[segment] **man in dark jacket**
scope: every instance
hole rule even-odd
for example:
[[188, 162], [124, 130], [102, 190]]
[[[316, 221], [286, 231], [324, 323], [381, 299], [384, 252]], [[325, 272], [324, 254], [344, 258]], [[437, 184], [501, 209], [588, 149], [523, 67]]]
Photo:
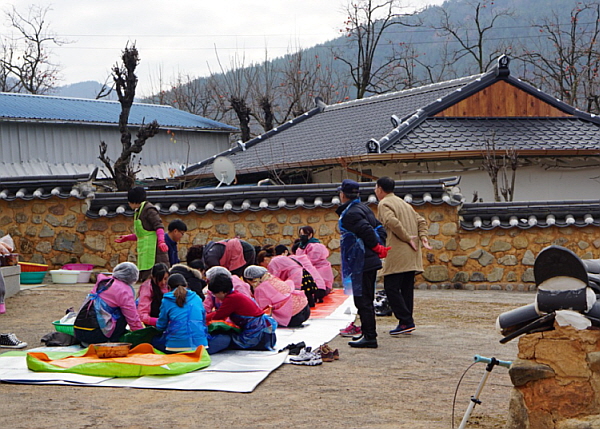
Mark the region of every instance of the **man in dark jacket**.
[[350, 281], [355, 302], [361, 322], [362, 338], [349, 342], [350, 347], [365, 348], [378, 348], [374, 304], [374, 294], [377, 271], [383, 267], [380, 259], [385, 257], [389, 248], [384, 247], [386, 236], [385, 231], [371, 210], [359, 200], [359, 184], [351, 180], [344, 180], [338, 190], [342, 205], [335, 212], [340, 216], [339, 223], [340, 231], [342, 235], [341, 245], [342, 257], [342, 274], [345, 284]]

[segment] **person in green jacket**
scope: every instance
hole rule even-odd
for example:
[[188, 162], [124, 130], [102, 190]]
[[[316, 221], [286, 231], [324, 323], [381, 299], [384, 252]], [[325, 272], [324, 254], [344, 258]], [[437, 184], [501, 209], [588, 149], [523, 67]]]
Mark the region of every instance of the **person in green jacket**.
[[144, 187], [135, 187], [128, 191], [128, 201], [129, 205], [134, 211], [134, 233], [117, 237], [114, 242], [121, 243], [128, 241], [137, 241], [137, 265], [140, 272], [139, 278], [143, 283], [149, 276], [152, 268], [155, 264], [160, 262], [165, 263], [169, 268], [168, 247], [165, 241], [165, 236], [164, 227], [157, 209], [150, 203], [146, 199], [147, 195]]

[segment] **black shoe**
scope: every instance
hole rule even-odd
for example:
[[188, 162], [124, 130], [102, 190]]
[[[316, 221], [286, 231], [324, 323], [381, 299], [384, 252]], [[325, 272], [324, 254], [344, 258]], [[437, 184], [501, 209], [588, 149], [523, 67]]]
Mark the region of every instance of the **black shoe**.
[[378, 344], [376, 339], [367, 339], [364, 337], [359, 340], [355, 341], [351, 341], [348, 343], [351, 347], [358, 348], [377, 348]]
[[352, 337], [353, 342], [354, 341], [357, 341], [361, 339], [362, 337], [363, 339], [363, 335], [361, 334], [357, 335], [356, 335]]

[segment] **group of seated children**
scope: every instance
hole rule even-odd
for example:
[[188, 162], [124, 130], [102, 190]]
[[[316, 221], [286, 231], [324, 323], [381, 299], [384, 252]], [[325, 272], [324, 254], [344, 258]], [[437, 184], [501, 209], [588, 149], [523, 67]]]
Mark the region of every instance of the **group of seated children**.
[[292, 255], [285, 246], [266, 246], [259, 249], [255, 257], [255, 248], [238, 238], [211, 243], [205, 246], [195, 245], [189, 248], [186, 259], [187, 264], [177, 264], [170, 268], [164, 263], [155, 264], [148, 279], [141, 284], [136, 298], [133, 286], [137, 280], [139, 272], [134, 264], [127, 262], [117, 265], [111, 276], [99, 275], [97, 283], [85, 301], [75, 323], [75, 337], [83, 344], [119, 341], [128, 326], [132, 332], [147, 327], [155, 327], [159, 332], [152, 342], [155, 348], [170, 353], [195, 349], [200, 345], [205, 346], [210, 354], [229, 349], [272, 350], [276, 341], [275, 331], [277, 327], [299, 327], [310, 317], [310, 307], [316, 305], [332, 289], [333, 277], [327, 248], [314, 238], [314, 230], [307, 226], [300, 229], [300, 238], [292, 249]]

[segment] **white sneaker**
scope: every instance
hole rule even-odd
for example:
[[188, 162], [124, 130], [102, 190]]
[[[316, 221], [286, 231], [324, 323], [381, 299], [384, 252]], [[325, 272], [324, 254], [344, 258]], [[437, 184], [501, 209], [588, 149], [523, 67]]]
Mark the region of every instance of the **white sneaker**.
[[297, 356], [290, 356], [289, 360], [291, 364], [298, 365], [303, 365], [314, 366], [319, 365], [323, 363], [322, 359], [320, 355], [314, 352], [312, 352], [310, 347], [305, 347], [307, 348], [303, 348]]
[[6, 334], [0, 334], [0, 348], [6, 348], [21, 349], [27, 347], [27, 343], [21, 341], [12, 333], [8, 333]]

